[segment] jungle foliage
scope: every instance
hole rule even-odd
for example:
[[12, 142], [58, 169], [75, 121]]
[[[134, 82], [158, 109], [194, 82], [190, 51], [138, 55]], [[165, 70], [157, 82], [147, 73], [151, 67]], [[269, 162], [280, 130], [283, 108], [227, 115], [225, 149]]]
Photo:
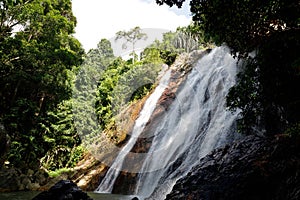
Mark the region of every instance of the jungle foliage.
[[[74, 70], [82, 61], [83, 50], [79, 42], [70, 35], [74, 32], [76, 20], [71, 11], [71, 1], [67, 0], [56, 1], [44, 0], [18, 0], [12, 1], [6, 0], [0, 2], [0, 77], [0, 118], [5, 127], [7, 133], [6, 138], [8, 144], [6, 149], [1, 149], [2, 152], [6, 150], [5, 157], [12, 166], [23, 168], [29, 167], [34, 168], [39, 167], [41, 158], [58, 146], [68, 151], [79, 143], [78, 139], [74, 131], [66, 127], [72, 121], [68, 116], [69, 101], [71, 94], [72, 79], [74, 75]], [[58, 128], [63, 122], [66, 126]]]
[[[95, 48], [85, 54], [79, 42], [73, 36], [76, 20], [72, 13], [70, 0], [53, 1], [49, 0], [18, 0], [12, 1], [6, 0], [0, 2], [0, 110], [1, 166], [10, 167], [16, 167], [24, 170], [42, 168], [51, 171], [72, 167], [78, 162], [85, 151], [82, 144], [86, 136], [92, 138], [99, 134], [98, 130], [103, 130], [115, 123], [116, 116], [124, 107], [149, 93], [155, 86], [156, 79], [163, 63], [172, 64], [179, 53], [199, 48], [200, 38], [192, 34], [189, 28], [180, 27], [175, 33], [166, 33], [162, 42], [158, 41], [144, 50], [140, 60], [125, 60], [115, 57], [110, 43], [107, 39], [102, 39]], [[137, 34], [133, 41], [127, 41], [134, 46], [136, 40], [145, 38], [144, 34]], [[119, 37], [131, 36], [128, 32], [118, 32]], [[135, 27], [136, 33], [140, 30]]]

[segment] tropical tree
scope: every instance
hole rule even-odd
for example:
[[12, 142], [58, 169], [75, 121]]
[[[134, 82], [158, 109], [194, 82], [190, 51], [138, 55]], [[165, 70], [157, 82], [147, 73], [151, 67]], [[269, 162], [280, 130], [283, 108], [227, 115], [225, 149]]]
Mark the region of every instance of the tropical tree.
[[160, 52], [160, 56], [166, 64], [171, 65], [174, 61], [177, 55], [184, 52], [189, 53], [195, 50], [203, 49], [208, 47], [212, 47], [213, 45], [211, 38], [204, 36], [204, 32], [200, 27], [198, 23], [194, 22], [184, 27], [178, 27], [175, 32], [170, 31], [163, 34], [163, 38], [162, 41], [156, 40], [148, 47], [151, 48], [157, 48]]
[[137, 26], [128, 31], [120, 31], [116, 33], [116, 37], [115, 40], [125, 39], [125, 41], [122, 46], [123, 49], [127, 49], [127, 43], [129, 43], [133, 46], [131, 46], [132, 50], [133, 62], [134, 64], [135, 58], [135, 46], [136, 42], [142, 39], [145, 40], [147, 39], [147, 34], [142, 32], [141, 28]]
[[[72, 105], [73, 105], [72, 111], [73, 114], [74, 124], [77, 132], [80, 136], [85, 147], [89, 147], [93, 141], [98, 135], [104, 127], [102, 118], [104, 114], [99, 118], [98, 111], [99, 103], [101, 108], [106, 106], [106, 96], [102, 98], [100, 103], [97, 101], [99, 93], [98, 89], [101, 85], [106, 76], [106, 72], [110, 67], [116, 58], [114, 56], [110, 41], [106, 39], [102, 39], [98, 44], [96, 49], [91, 49], [87, 54], [83, 63], [79, 69], [76, 78], [73, 93]], [[101, 95], [102, 94], [108, 91], [100, 91]]]
[[83, 51], [79, 42], [71, 35], [74, 31], [76, 20], [72, 13], [71, 4], [70, 0], [53, 1], [47, 0], [20, 0], [10, 1], [6, 0], [0, 2], [0, 77], [0, 111], [1, 109], [0, 117], [10, 137], [10, 149], [7, 155], [7, 159], [14, 165], [20, 167], [24, 167], [28, 166], [35, 167], [39, 165], [39, 160], [48, 150], [49, 146], [45, 138], [48, 133], [42, 125], [48, 118], [48, 112], [56, 110], [62, 101], [70, 98], [71, 94], [71, 90], [72, 70], [81, 63]]
[[104, 70], [105, 70], [115, 57], [114, 56], [113, 50], [111, 46], [111, 44], [109, 40], [103, 38], [103, 39], [99, 40], [101, 41], [97, 44], [97, 48], [96, 49], [92, 49], [88, 52], [85, 60], [84, 65], [91, 65], [96, 68], [100, 68]]
[[197, 22], [194, 22], [184, 27], [178, 27], [175, 33], [175, 36], [173, 40], [173, 44], [176, 49], [189, 53], [194, 50], [198, 50], [202, 48], [205, 48], [209, 46], [212, 46], [213, 43], [211, 39], [207, 37], [207, 39], [204, 35], [204, 33]]

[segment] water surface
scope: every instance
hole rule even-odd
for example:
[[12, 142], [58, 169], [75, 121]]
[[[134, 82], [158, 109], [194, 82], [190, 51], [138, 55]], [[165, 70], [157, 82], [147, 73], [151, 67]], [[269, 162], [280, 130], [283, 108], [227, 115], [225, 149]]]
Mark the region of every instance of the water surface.
[[[40, 193], [41, 192], [35, 192], [29, 191], [23, 192], [23, 191], [21, 192], [14, 192], [4, 193], [0, 193], [0, 200], [30, 200]], [[88, 192], [88, 194], [92, 199], [97, 200], [130, 200], [135, 196], [125, 195], [107, 194], [102, 194], [98, 193]]]

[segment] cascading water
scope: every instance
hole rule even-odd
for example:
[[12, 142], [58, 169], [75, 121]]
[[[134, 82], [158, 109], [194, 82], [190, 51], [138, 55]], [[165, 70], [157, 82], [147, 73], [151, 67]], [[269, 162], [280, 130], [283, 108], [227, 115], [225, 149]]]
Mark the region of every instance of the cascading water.
[[153, 199], [157, 200], [162, 199], [168, 194], [177, 180], [188, 173], [192, 167], [199, 163], [200, 159], [209, 153], [214, 149], [223, 145], [229, 140], [230, 135], [235, 132], [235, 122], [237, 117], [237, 113], [232, 113], [226, 110], [225, 104], [227, 95], [229, 88], [235, 84], [236, 68], [237, 61], [233, 59], [226, 47], [219, 47], [212, 50], [212, 52], [200, 59], [189, 75], [184, 85], [177, 95], [175, 100], [168, 111], [166, 111], [164, 118], [158, 126], [153, 130], [155, 137], [153, 140], [152, 145], [143, 164], [136, 187], [136, 194], [143, 198]]
[[[192, 167], [199, 163], [201, 158], [208, 154], [214, 149], [228, 143], [235, 131], [235, 123], [238, 113], [232, 113], [226, 110], [225, 105], [225, 101], [229, 88], [235, 84], [236, 66], [237, 61], [233, 59], [226, 47], [217, 47], [199, 60], [197, 62], [184, 83], [176, 95], [176, 97], [164, 114], [162, 119], [152, 127], [150, 131], [153, 136], [152, 142], [149, 151], [145, 154], [136, 185], [135, 194], [142, 199], [146, 198], [158, 200], [163, 199], [171, 190], [176, 181], [181, 177], [186, 175], [190, 171]], [[113, 169], [120, 169], [124, 158], [126, 154], [132, 147], [143, 128], [142, 126], [137, 132], [132, 134], [132, 142], [130, 140], [116, 159], [98, 189], [98, 191], [111, 192], [114, 181], [119, 174]], [[143, 110], [145, 109], [155, 109], [145, 105]]]
[[161, 79], [159, 84], [155, 89], [154, 91], [146, 101], [141, 112], [139, 116], [136, 120], [129, 140], [125, 146], [121, 150], [105, 176], [101, 183], [96, 190], [98, 192], [107, 193], [111, 193], [116, 179], [122, 170], [123, 163], [126, 156], [130, 151], [135, 143], [140, 134], [143, 130], [151, 115], [156, 106], [156, 104], [158, 100], [167, 86], [170, 78], [170, 70], [167, 70]]

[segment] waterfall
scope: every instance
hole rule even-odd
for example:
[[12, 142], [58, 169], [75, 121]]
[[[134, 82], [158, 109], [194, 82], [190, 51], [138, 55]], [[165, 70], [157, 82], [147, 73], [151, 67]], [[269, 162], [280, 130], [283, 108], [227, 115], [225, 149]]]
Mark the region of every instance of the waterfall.
[[[180, 87], [175, 98], [169, 107], [164, 112], [159, 121], [154, 126], [148, 125], [153, 136], [151, 146], [147, 153], [144, 153], [144, 158], [137, 179], [135, 193], [141, 199], [153, 199], [157, 200], [164, 199], [166, 195], [170, 192], [176, 181], [187, 174], [193, 166], [198, 165], [201, 159], [213, 150], [226, 144], [231, 140], [236, 131], [235, 124], [238, 113], [232, 113], [226, 110], [225, 104], [226, 96], [230, 87], [235, 84], [236, 68], [237, 61], [230, 54], [228, 48], [224, 47], [217, 47], [197, 61], [185, 81]], [[162, 86], [161, 90], [155, 94], [157, 90], [149, 97], [156, 100], [149, 100], [149, 105], [145, 105], [141, 114], [136, 123], [135, 128], [129, 141], [117, 157], [98, 188], [98, 191], [107, 192], [111, 192], [115, 180], [119, 174], [125, 156], [130, 151], [144, 127], [154, 109], [156, 102], [165, 86]], [[144, 112], [149, 113], [144, 116]]]
[[114, 184], [116, 179], [122, 170], [123, 170], [127, 167], [123, 167], [123, 163], [126, 156], [130, 151], [135, 143], [140, 134], [143, 130], [151, 115], [156, 106], [156, 104], [158, 100], [167, 86], [170, 78], [170, 74], [172, 73], [168, 69], [162, 77], [159, 84], [155, 89], [154, 91], [146, 101], [141, 112], [136, 120], [129, 140], [119, 153], [110, 167], [106, 175], [96, 190], [96, 192], [107, 193], [111, 193]]
[[235, 84], [236, 68], [237, 61], [230, 55], [228, 48], [224, 47], [220, 47], [213, 49], [210, 53], [199, 60], [191, 72], [182, 88], [178, 93], [170, 108], [165, 112], [164, 119], [157, 125], [153, 131], [154, 138], [150, 149], [141, 169], [136, 186], [136, 194], [142, 198], [153, 199], [157, 200], [162, 199], [169, 193], [177, 180], [188, 173], [192, 167], [199, 163], [200, 159], [216, 148], [226, 144], [235, 131], [235, 123], [238, 113], [232, 113], [226, 110], [225, 104], [227, 95], [229, 88]]

